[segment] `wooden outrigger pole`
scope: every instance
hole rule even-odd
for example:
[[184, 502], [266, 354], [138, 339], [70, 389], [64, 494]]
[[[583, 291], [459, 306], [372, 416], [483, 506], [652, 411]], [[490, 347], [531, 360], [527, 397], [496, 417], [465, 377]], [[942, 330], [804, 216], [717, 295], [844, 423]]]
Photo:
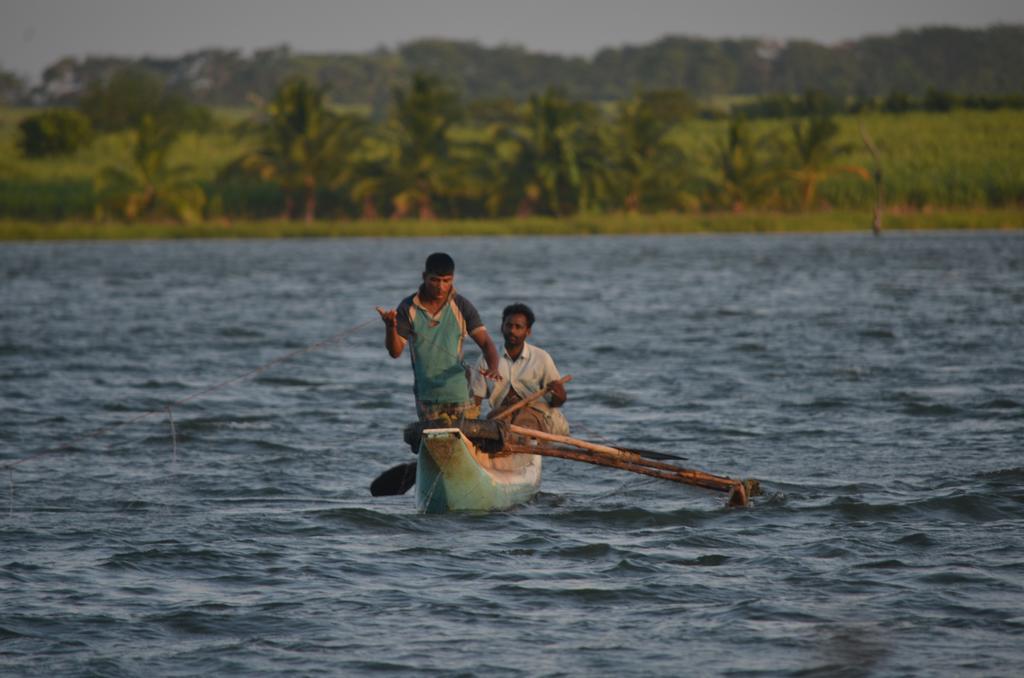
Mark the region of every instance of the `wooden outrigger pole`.
[[[532, 439], [539, 444], [506, 442], [502, 452], [549, 456], [616, 468], [671, 481], [729, 493], [728, 504], [732, 506], [745, 506], [749, 504], [750, 497], [760, 495], [759, 481], [752, 479], [740, 480], [685, 468], [662, 461], [651, 459], [627, 450], [518, 426], [510, 425], [508, 431], [522, 437]], [[559, 446], [540, 444], [540, 441], [557, 444]]]

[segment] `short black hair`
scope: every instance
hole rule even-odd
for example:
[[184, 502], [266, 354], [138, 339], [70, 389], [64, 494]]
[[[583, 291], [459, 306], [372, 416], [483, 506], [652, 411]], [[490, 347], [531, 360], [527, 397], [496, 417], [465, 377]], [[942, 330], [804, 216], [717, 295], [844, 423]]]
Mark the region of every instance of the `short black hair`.
[[531, 328], [535, 321], [535, 316], [533, 312], [526, 304], [517, 302], [507, 306], [503, 309], [502, 316], [502, 324], [509, 315], [522, 314], [526, 319], [528, 328]]
[[443, 276], [454, 274], [455, 264], [451, 256], [445, 253], [439, 252], [431, 254], [427, 257], [425, 265], [425, 272], [429, 274]]

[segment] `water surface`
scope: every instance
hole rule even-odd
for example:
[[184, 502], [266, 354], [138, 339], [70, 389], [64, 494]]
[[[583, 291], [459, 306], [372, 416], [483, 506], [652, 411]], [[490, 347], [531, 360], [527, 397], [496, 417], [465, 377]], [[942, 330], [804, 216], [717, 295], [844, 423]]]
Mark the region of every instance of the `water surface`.
[[[444, 675], [1014, 675], [1024, 657], [1024, 461], [1024, 238], [1016, 232], [704, 237], [522, 238], [5, 244], [0, 249], [0, 464], [24, 460], [0, 478], [0, 673], [7, 675], [326, 675], [434, 673]], [[409, 362], [387, 358], [374, 305], [394, 305], [415, 288], [425, 255], [442, 248], [457, 259], [457, 283], [496, 333], [503, 305], [525, 300], [539, 315], [533, 336], [573, 378], [566, 413], [577, 436], [684, 454], [696, 469], [761, 480], [767, 493], [748, 509], [727, 509], [721, 495], [574, 462], [547, 459], [542, 495], [509, 512], [436, 516], [416, 515], [412, 496], [371, 499], [367, 484], [382, 470], [410, 459], [400, 430], [413, 416]], [[173, 408], [174, 438], [166, 405], [240, 377], [287, 354], [293, 357]]]

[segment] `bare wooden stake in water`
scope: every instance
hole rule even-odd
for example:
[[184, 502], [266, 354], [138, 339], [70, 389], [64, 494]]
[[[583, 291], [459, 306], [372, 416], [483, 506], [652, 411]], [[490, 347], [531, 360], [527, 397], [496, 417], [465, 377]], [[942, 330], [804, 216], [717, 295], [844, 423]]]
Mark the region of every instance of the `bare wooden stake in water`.
[[883, 176], [880, 155], [876, 147], [861, 120], [859, 127], [862, 140], [874, 159], [874, 170], [873, 175], [876, 192], [876, 198], [872, 226], [873, 235], [878, 236], [881, 234], [882, 226], [882, 219], [884, 206], [883, 201], [884, 197], [882, 180]]

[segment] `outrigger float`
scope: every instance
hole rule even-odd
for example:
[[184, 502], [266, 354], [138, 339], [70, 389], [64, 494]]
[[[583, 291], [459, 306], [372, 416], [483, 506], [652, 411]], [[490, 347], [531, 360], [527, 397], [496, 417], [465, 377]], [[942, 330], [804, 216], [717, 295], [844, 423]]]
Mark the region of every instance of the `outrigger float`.
[[554, 457], [620, 469], [665, 480], [726, 493], [728, 506], [747, 506], [753, 496], [761, 495], [759, 481], [752, 479], [740, 480], [682, 467], [670, 462], [680, 457], [654, 451], [600, 444], [514, 425], [502, 420], [540, 394], [530, 397], [488, 419], [437, 420], [413, 424], [405, 429], [404, 439], [418, 453], [418, 461], [400, 465], [386, 471], [370, 485], [373, 496], [403, 494], [415, 484], [417, 509], [424, 513], [500, 510], [527, 502], [539, 492], [543, 457]]

